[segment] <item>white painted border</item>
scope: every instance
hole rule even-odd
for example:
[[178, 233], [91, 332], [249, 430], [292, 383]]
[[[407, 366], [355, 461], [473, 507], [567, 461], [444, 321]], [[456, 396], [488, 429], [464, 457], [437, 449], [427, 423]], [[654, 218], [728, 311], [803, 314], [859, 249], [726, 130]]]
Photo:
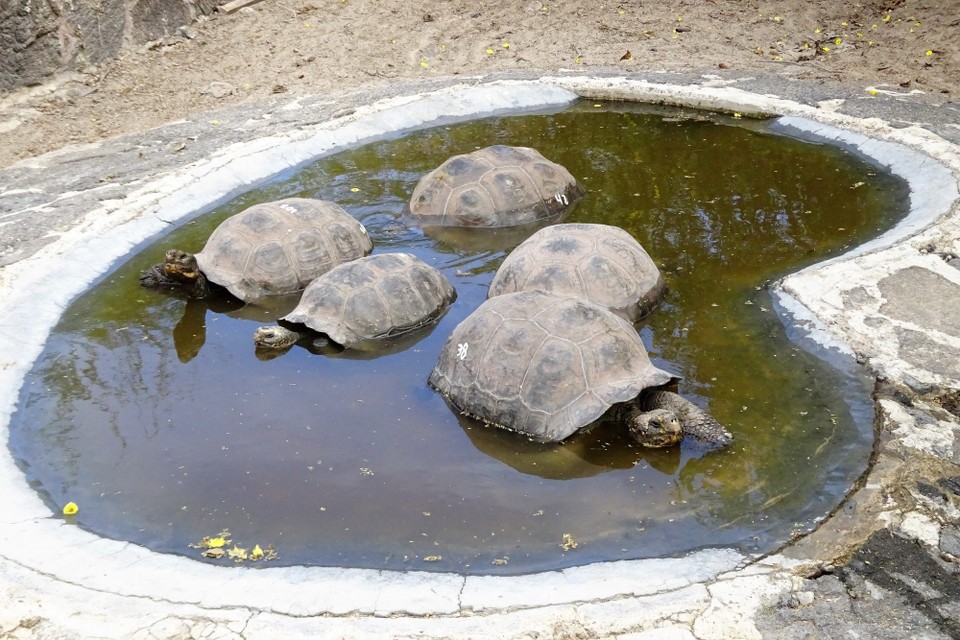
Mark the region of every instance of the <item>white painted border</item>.
[[[120, 201], [107, 202], [34, 256], [6, 268], [0, 288], [0, 436], [7, 439], [10, 419], [21, 385], [55, 322], [68, 303], [134, 245], [166, 228], [166, 223], [216, 203], [241, 188], [320, 155], [403, 130], [426, 127], [437, 120], [464, 119], [512, 110], [561, 106], [576, 97], [648, 101], [752, 113], [797, 115], [919, 149], [940, 139], [903, 130], [733, 88], [657, 84], [621, 79], [554, 77], [531, 82], [505, 82], [453, 87], [428, 94], [386, 100], [359, 109], [354, 115], [281, 137], [262, 138], [228, 147], [203, 160], [156, 179]], [[264, 569], [215, 567], [177, 556], [154, 553], [133, 544], [104, 539], [60, 522], [35, 495], [8, 453], [0, 455], [0, 482], [5, 498], [0, 514], [0, 533], [5, 549], [15, 549], [18, 564], [54, 580], [110, 594], [137, 596], [209, 608], [242, 607], [291, 616], [359, 614], [382, 616], [403, 614], [432, 615], [500, 611], [655, 593], [708, 581], [748, 560], [734, 550], [701, 551], [682, 558], [609, 562], [530, 576], [496, 577], [309, 567], [288, 567]], [[954, 204], [932, 203], [930, 217], [907, 232], [916, 232]]]

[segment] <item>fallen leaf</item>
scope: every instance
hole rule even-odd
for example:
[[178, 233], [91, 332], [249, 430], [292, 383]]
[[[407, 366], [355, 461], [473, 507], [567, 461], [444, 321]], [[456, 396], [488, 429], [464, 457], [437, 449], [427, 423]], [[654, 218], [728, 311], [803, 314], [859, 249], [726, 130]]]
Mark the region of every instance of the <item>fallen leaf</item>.
[[621, 61], [626, 60], [630, 60], [633, 58], [632, 54], [628, 49], [620, 58]]
[[78, 513], [78, 505], [73, 502], [68, 502], [63, 508], [63, 515], [74, 515]]
[[569, 533], [562, 533], [562, 542], [559, 546], [565, 551], [569, 551], [578, 547], [578, 543], [573, 536]]
[[231, 549], [227, 552], [228, 556], [236, 562], [241, 562], [247, 559], [248, 555], [246, 548], [241, 548], [236, 545]]

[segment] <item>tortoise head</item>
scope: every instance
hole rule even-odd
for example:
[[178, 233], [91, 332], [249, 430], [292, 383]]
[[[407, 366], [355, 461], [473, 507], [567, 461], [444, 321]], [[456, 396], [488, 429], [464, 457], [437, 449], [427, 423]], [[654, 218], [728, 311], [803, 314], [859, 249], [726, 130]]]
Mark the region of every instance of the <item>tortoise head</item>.
[[166, 252], [163, 267], [164, 274], [173, 280], [189, 283], [195, 282], [201, 275], [200, 269], [195, 255], [191, 253], [176, 249], [171, 249]]
[[628, 430], [637, 443], [643, 446], [651, 448], [661, 448], [676, 445], [683, 439], [682, 425], [674, 412], [666, 409], [655, 409], [647, 412], [635, 411], [631, 412], [628, 419]]
[[285, 350], [295, 344], [302, 336], [300, 333], [280, 326], [262, 326], [255, 331], [253, 337], [257, 349]]

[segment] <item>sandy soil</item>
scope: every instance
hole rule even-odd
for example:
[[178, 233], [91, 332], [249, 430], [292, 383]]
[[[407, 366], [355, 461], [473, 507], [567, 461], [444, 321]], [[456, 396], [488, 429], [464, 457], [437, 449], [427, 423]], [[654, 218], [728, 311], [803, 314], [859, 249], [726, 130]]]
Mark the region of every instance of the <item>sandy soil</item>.
[[863, 0], [857, 3], [828, 0], [786, 0], [774, 3], [751, 0], [676, 0], [607, 2], [459, 0], [428, 0], [402, 3], [371, 0], [268, 0], [229, 15], [221, 14], [190, 27], [186, 34], [146, 45], [113, 62], [60, 78], [57, 82], [0, 96], [0, 167], [73, 143], [89, 142], [174, 121], [185, 116], [275, 94], [320, 94], [413, 78], [475, 74], [514, 69], [596, 69], [690, 71], [725, 73], [775, 73], [788, 68], [795, 77], [841, 82], [867, 92], [873, 87], [938, 94], [946, 101], [960, 101], [960, 2], [956, 0]]

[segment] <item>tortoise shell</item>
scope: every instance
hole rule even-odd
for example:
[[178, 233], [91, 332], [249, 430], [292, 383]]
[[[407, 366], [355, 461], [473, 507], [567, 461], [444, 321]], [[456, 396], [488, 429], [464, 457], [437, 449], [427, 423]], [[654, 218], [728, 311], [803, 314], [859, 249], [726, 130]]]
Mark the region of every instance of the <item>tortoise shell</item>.
[[252, 302], [264, 296], [285, 295], [303, 290], [309, 282], [337, 265], [369, 254], [372, 250], [372, 243], [362, 224], [335, 203], [313, 199], [291, 198], [278, 201], [256, 204], [224, 221], [214, 230], [202, 251], [196, 255], [199, 267], [209, 280], [224, 287], [241, 300]]
[[339, 265], [316, 279], [305, 290], [298, 306], [281, 320], [286, 323], [301, 324], [326, 335], [334, 342], [348, 348], [363, 342], [395, 336], [419, 328], [439, 318], [456, 297], [454, 288], [442, 273], [411, 254], [403, 253], [386, 253], [366, 257]]
[[584, 192], [570, 173], [562, 166], [546, 159], [532, 148], [495, 145], [468, 154], [454, 156], [420, 180], [413, 193], [410, 205], [410, 216], [423, 227], [448, 226], [483, 227], [495, 228], [528, 224], [563, 215]]
[[489, 297], [520, 291], [537, 290], [583, 298], [611, 310], [632, 323], [640, 320], [656, 308], [665, 292], [665, 285], [659, 269], [637, 240], [622, 228], [601, 224], [559, 224], [539, 230], [510, 253], [497, 271], [488, 291]]
[[500, 295], [487, 300], [457, 326], [444, 345], [428, 382], [461, 412], [497, 426], [516, 431], [541, 441], [561, 441], [598, 419], [613, 405], [635, 399], [643, 389], [668, 383], [674, 377], [650, 363], [645, 347], [633, 325], [606, 309], [585, 300], [533, 291]]

